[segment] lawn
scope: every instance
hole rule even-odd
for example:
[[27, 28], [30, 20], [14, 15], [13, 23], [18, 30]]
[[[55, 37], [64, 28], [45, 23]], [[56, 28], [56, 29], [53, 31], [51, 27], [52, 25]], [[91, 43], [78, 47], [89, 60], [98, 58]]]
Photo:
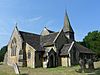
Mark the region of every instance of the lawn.
[[[78, 71], [79, 67], [79, 66], [69, 67], [65, 68], [67, 67], [63, 67], [49, 68], [45, 69], [43, 68], [39, 68], [33, 69], [29, 68], [21, 67], [20, 68], [21, 75], [100, 75], [100, 60], [99, 62], [95, 62], [95, 70], [91, 72], [81, 73], [76, 72], [77, 69]], [[6, 65], [0, 64], [0, 75], [16, 75], [14, 72], [13, 67], [11, 67]]]

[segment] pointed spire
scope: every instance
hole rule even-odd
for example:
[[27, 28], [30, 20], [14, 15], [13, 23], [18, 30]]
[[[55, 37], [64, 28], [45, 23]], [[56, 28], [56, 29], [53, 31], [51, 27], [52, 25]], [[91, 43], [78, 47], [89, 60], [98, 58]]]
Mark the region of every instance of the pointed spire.
[[16, 21], [15, 26], [15, 27], [18, 31], [18, 23]]
[[66, 32], [74, 32], [71, 26], [68, 16], [67, 11], [65, 11], [64, 24], [63, 31]]
[[18, 25], [17, 21], [15, 25], [17, 26]]

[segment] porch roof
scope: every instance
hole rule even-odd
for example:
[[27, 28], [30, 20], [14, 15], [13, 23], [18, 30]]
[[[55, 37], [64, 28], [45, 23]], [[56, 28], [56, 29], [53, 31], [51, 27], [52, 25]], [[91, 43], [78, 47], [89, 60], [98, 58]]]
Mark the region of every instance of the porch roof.
[[60, 52], [60, 56], [64, 56], [68, 55], [68, 51], [71, 45], [71, 43], [69, 44], [65, 44], [61, 50]]

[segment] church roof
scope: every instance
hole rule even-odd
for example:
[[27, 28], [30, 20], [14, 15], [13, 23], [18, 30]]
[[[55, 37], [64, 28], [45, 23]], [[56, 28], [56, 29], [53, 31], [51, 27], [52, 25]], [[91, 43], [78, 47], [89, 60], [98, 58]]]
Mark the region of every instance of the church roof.
[[79, 50], [80, 53], [90, 53], [94, 54], [95, 53], [91, 50], [77, 43], [75, 43], [75, 47], [78, 51]]
[[54, 32], [56, 33], [52, 33], [48, 35], [42, 36], [40, 38], [40, 44], [43, 46], [52, 45], [54, 40], [56, 37], [58, 33], [59, 32]]
[[41, 50], [40, 41], [40, 35], [27, 32], [19, 31], [19, 33], [20, 33], [23, 40], [23, 41], [27, 43], [37, 50]]
[[68, 55], [68, 51], [71, 45], [71, 43], [67, 44], [65, 44], [61, 50], [60, 53], [61, 56], [65, 56]]
[[59, 32], [52, 33], [48, 35], [43, 36], [36, 34], [27, 32], [19, 31], [19, 33], [20, 33], [22, 38], [24, 42], [28, 43], [30, 45], [35, 48], [35, 49], [40, 51], [44, 45], [45, 46], [52, 45], [55, 38]]
[[74, 32], [72, 28], [68, 17], [67, 12], [65, 12], [64, 23], [63, 31], [66, 32]]
[[[94, 52], [87, 48], [77, 43], [74, 43], [74, 44], [71, 49], [75, 50], [77, 50], [81, 53], [83, 53], [94, 54]], [[71, 43], [67, 44], [65, 44], [62, 48], [60, 52], [61, 57], [62, 56], [64, 56], [68, 55], [68, 51], [71, 45]], [[74, 48], [75, 49], [73, 49], [73, 48]]]

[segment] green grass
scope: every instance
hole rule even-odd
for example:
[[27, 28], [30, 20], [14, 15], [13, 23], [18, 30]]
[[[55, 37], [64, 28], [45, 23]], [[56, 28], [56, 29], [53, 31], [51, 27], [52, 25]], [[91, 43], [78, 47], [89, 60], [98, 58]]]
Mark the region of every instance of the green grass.
[[[100, 62], [96, 62], [95, 65], [95, 70], [94, 70], [90, 72], [89, 71], [86, 73], [79, 73], [75, 71], [79, 69], [79, 66], [69, 67], [65, 68], [67, 67], [63, 67], [49, 68], [45, 69], [43, 68], [39, 68], [31, 69], [33, 68], [20, 67], [20, 69], [21, 75], [100, 75]], [[9, 67], [11, 66], [1, 64], [0, 67], [0, 75], [15, 75], [13, 68], [14, 67]]]
[[2, 63], [4, 62], [0, 62], [0, 65], [4, 64]]

